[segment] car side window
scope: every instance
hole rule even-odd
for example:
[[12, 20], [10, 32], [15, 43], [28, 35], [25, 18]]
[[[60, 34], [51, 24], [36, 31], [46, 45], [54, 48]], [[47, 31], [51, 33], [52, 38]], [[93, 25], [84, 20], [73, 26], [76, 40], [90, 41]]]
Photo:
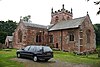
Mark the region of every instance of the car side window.
[[42, 47], [36, 47], [36, 52], [42, 52], [43, 51]]
[[34, 47], [32, 45], [29, 50], [30, 52], [34, 52]]
[[31, 46], [28, 46], [23, 49], [26, 51], [28, 51], [30, 47]]
[[51, 51], [52, 53], [52, 49], [49, 47], [44, 47], [44, 52], [46, 52]]

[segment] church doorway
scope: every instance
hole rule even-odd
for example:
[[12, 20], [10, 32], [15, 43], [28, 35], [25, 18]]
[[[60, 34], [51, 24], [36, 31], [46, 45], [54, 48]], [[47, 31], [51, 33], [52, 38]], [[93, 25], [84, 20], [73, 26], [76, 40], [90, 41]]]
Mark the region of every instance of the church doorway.
[[56, 43], [56, 48], [58, 48], [58, 43]]

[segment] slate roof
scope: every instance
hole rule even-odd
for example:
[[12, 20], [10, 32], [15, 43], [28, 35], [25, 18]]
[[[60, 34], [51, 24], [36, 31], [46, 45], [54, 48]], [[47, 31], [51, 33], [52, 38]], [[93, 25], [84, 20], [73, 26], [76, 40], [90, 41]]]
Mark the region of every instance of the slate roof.
[[36, 24], [29, 22], [23, 22], [25, 26], [27, 26], [39, 28], [47, 29], [47, 26]]
[[6, 38], [7, 40], [12, 41], [13, 40], [13, 36], [7, 36]]
[[49, 31], [58, 30], [65, 29], [76, 28], [80, 27], [78, 26], [81, 25], [84, 20], [85, 20], [86, 16], [84, 17], [82, 17], [70, 20], [59, 22], [49, 29]]

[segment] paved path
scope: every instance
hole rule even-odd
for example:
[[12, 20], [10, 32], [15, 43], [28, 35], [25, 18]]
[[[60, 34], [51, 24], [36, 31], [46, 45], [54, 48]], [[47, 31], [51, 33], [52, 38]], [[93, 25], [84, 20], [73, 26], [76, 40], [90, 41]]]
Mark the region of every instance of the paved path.
[[12, 60], [20, 62], [23, 62], [25, 65], [25, 67], [91, 67], [89, 65], [79, 64], [75, 64], [71, 63], [63, 62], [53, 59], [51, 59], [47, 62], [35, 62], [31, 60], [27, 59], [17, 58], [12, 58], [14, 59], [10, 59]]

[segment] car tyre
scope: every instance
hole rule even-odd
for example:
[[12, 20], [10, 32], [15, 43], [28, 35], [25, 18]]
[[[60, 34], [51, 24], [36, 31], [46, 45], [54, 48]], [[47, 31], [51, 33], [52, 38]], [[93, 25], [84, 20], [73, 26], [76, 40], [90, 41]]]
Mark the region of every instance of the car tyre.
[[34, 62], [37, 62], [38, 61], [38, 57], [36, 56], [34, 56], [33, 59]]
[[20, 53], [17, 53], [17, 57], [20, 58], [21, 57]]

